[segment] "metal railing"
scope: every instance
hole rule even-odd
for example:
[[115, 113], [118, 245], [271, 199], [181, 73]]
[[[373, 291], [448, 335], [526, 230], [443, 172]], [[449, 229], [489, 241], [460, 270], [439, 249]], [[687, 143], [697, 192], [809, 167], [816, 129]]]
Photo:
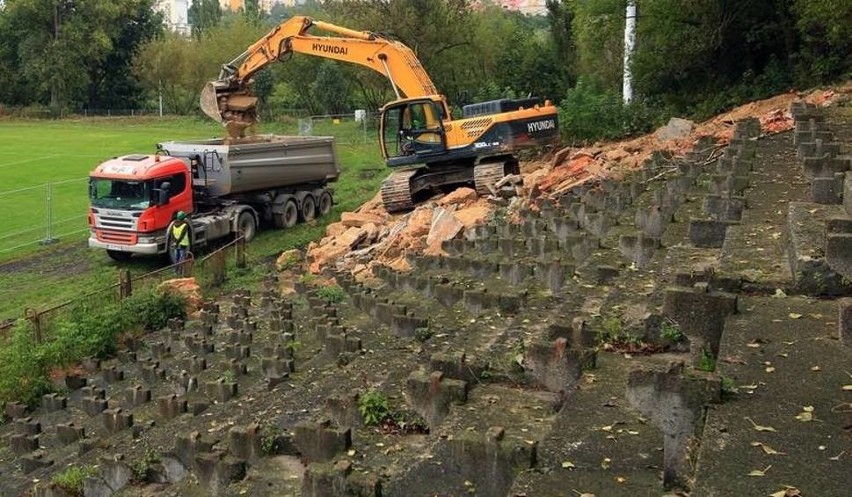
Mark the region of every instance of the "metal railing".
[[[129, 270], [119, 270], [117, 282], [56, 305], [43, 309], [29, 307], [24, 310], [23, 317], [31, 326], [35, 343], [41, 343], [50, 339], [50, 335], [58, 319], [69, 316], [71, 310], [83, 303], [92, 308], [114, 304], [132, 296], [136, 292], [153, 290], [167, 280], [178, 278], [194, 277], [202, 292], [221, 287], [227, 279], [229, 268], [229, 258], [233, 257], [233, 267], [241, 269], [247, 266], [246, 242], [244, 236], [239, 235], [232, 241], [222, 246], [198, 260], [191, 256], [183, 261], [137, 276], [132, 276]], [[5, 337], [16, 322], [0, 323], [0, 331]]]

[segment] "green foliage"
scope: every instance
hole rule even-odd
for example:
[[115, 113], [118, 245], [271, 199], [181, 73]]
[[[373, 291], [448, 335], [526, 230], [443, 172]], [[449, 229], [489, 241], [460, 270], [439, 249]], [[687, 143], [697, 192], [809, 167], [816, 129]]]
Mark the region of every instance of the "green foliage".
[[162, 461], [161, 455], [157, 451], [150, 449], [146, 449], [142, 457], [136, 460], [129, 465], [133, 473], [135, 481], [139, 482], [143, 482], [147, 481], [151, 470], [151, 466]]
[[387, 397], [384, 394], [376, 390], [370, 390], [359, 397], [358, 404], [358, 408], [366, 426], [378, 425], [390, 414]]
[[721, 396], [723, 400], [727, 400], [731, 398], [737, 394], [738, 390], [733, 379], [726, 376], [721, 376]]
[[581, 79], [574, 88], [569, 90], [559, 106], [559, 117], [560, 131], [564, 140], [569, 143], [590, 142], [601, 140], [610, 140], [649, 131], [655, 127], [659, 119], [650, 108], [638, 100], [625, 107], [619, 93], [611, 90], [601, 91]]
[[117, 338], [123, 333], [141, 329], [151, 329], [155, 325], [162, 328], [168, 318], [183, 316], [184, 310], [180, 300], [173, 295], [140, 293], [121, 304], [88, 301], [78, 304], [56, 319], [48, 330], [43, 330], [45, 341], [39, 344], [35, 343], [31, 326], [22, 323], [14, 327], [11, 337], [5, 347], [0, 347], [0, 403], [7, 401], [21, 401], [32, 405], [38, 401], [41, 395], [49, 391], [51, 386], [48, 375], [51, 368], [68, 366], [88, 357], [107, 358], [115, 352]]
[[136, 324], [140, 325], [147, 331], [154, 331], [166, 327], [168, 320], [172, 318], [186, 319], [186, 298], [175, 292], [146, 292], [139, 294], [135, 294], [122, 303], [123, 311], [137, 316]]
[[679, 343], [685, 340], [685, 336], [684, 335], [677, 324], [671, 321], [667, 320], [662, 323], [660, 330], [660, 336], [664, 339], [672, 343]]
[[224, 371], [221, 375], [221, 379], [226, 383], [234, 383], [238, 380], [236, 374], [233, 370], [229, 369]]
[[429, 327], [422, 327], [420, 328], [416, 328], [414, 332], [414, 336], [417, 341], [421, 342], [425, 342], [429, 340], [434, 334]]
[[346, 295], [344, 291], [340, 286], [336, 285], [328, 285], [319, 287], [316, 292], [319, 297], [329, 302], [334, 303], [338, 303], [344, 300]]
[[83, 481], [88, 477], [96, 476], [98, 472], [94, 466], [88, 465], [84, 466], [70, 466], [62, 471], [54, 475], [51, 480], [53, 484], [64, 490], [73, 496], [78, 496], [82, 497], [83, 493]]
[[708, 348], [703, 348], [702, 351], [697, 368], [702, 371], [711, 372], [715, 371], [716, 367], [716, 359]]

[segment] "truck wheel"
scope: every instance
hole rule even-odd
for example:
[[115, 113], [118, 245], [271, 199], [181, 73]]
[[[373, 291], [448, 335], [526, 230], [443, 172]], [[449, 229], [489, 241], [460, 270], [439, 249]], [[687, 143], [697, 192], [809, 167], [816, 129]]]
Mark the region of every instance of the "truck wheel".
[[299, 213], [296, 203], [293, 199], [289, 199], [284, 203], [280, 213], [273, 214], [273, 221], [276, 228], [285, 229], [293, 227], [298, 221]]
[[242, 232], [246, 242], [251, 241], [255, 236], [257, 229], [256, 220], [250, 211], [243, 211], [238, 218], [237, 226], [239, 231]]
[[106, 250], [108, 256], [112, 259], [118, 262], [125, 262], [131, 259], [133, 254], [131, 252], [127, 252], [112, 250]]
[[304, 222], [308, 222], [312, 220], [316, 217], [316, 204], [313, 196], [307, 195], [302, 202], [301, 216]]
[[323, 191], [319, 198], [318, 205], [318, 216], [324, 216], [330, 213], [332, 206], [333, 202], [331, 194], [327, 191]]

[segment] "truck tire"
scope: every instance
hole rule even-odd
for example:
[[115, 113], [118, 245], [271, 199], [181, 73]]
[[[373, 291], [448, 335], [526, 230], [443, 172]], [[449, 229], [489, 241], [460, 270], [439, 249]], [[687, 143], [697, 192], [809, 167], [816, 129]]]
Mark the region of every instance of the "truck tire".
[[301, 217], [304, 222], [308, 222], [316, 218], [316, 203], [312, 195], [306, 195], [302, 201], [301, 212]]
[[332, 208], [333, 200], [331, 194], [326, 190], [321, 193], [317, 205], [317, 212], [319, 217], [324, 216], [329, 214]]
[[273, 221], [276, 228], [283, 229], [291, 228], [298, 222], [299, 212], [295, 201], [291, 198], [284, 203], [280, 213], [273, 213]]
[[107, 249], [106, 251], [108, 256], [115, 261], [120, 262], [125, 262], [131, 259], [133, 255], [131, 252], [127, 252]]
[[237, 226], [238, 230], [242, 233], [246, 242], [250, 242], [255, 237], [257, 230], [257, 224], [254, 215], [249, 211], [242, 211], [238, 217]]

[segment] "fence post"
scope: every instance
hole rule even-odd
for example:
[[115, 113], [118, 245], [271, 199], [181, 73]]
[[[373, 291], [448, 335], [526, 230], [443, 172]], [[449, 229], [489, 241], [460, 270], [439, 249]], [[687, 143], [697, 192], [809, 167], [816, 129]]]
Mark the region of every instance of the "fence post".
[[55, 242], [57, 240], [52, 237], [52, 183], [48, 182], [46, 185], [46, 229], [45, 238], [40, 243], [43, 245], [47, 245]]
[[236, 267], [241, 269], [246, 267], [245, 236], [240, 236], [237, 240], [236, 247], [236, 262], [235, 260]]
[[36, 310], [32, 308], [25, 308], [25, 318], [30, 321], [33, 327], [34, 339], [36, 344], [40, 344], [42, 340], [41, 319], [41, 314]]
[[132, 295], [132, 280], [131, 276], [130, 271], [125, 269], [119, 271], [119, 301], [124, 300]]

